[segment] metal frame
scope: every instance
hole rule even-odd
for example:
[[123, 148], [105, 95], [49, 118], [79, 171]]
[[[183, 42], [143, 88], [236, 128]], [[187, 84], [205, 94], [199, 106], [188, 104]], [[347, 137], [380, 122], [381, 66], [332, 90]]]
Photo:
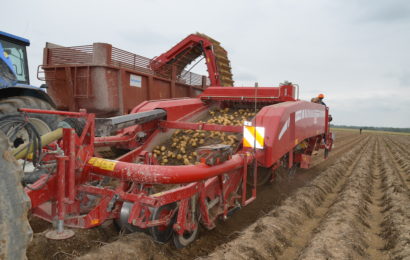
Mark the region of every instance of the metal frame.
[[[197, 229], [198, 223], [192, 216], [192, 205], [197, 205], [201, 216], [201, 222], [208, 229], [214, 228], [216, 218], [221, 217], [225, 219], [235, 210], [250, 203], [256, 199], [257, 167], [253, 167], [252, 189], [249, 196], [247, 184], [249, 180], [248, 165], [261, 166], [273, 170], [279, 166], [285, 157], [289, 168], [298, 163], [303, 168], [309, 167], [311, 152], [318, 149], [331, 149], [331, 135], [328, 127], [327, 110], [324, 106], [302, 101], [285, 102], [289, 97], [279, 96], [280, 105], [272, 105], [262, 108], [252, 122], [266, 128], [265, 145], [263, 150], [255, 150], [248, 148], [241, 148], [229, 160], [213, 166], [203, 164], [182, 166], [169, 166], [155, 165], [155, 161], [148, 147], [157, 135], [175, 129], [198, 129], [214, 131], [240, 132], [241, 127], [231, 126], [222, 126], [200, 123], [192, 123], [180, 120], [186, 117], [188, 111], [203, 111], [209, 107], [209, 102], [203, 102], [197, 99], [171, 100], [148, 102], [139, 106], [136, 112], [151, 111], [160, 107], [167, 115], [167, 121], [157, 118], [126, 128], [113, 137], [94, 137], [95, 127], [95, 116], [82, 111], [78, 113], [70, 112], [20, 109], [27, 113], [43, 113], [82, 118], [87, 121], [81, 136], [77, 136], [73, 128], [63, 129], [63, 137], [44, 152], [53, 152], [54, 147], [61, 147], [65, 154], [56, 157], [58, 167], [55, 173], [50, 176], [43, 176], [26, 191], [32, 202], [32, 214], [51, 222], [55, 220], [63, 221], [65, 226], [81, 228], [89, 228], [100, 225], [106, 220], [119, 218], [121, 207], [124, 202], [133, 203], [127, 222], [142, 229], [162, 225], [170, 225], [172, 219], [176, 218], [173, 228], [177, 235]], [[94, 147], [108, 144], [116, 146], [127, 145], [132, 150], [116, 160], [111, 160], [95, 157]], [[153, 219], [153, 209], [176, 202], [177, 207], [158, 219]], [[327, 116], [314, 119], [307, 116], [296, 119], [295, 114], [302, 110], [319, 111]], [[153, 194], [152, 189], [156, 184], [173, 185], [170, 189]], [[148, 137], [139, 143], [134, 140], [139, 131], [146, 131]], [[279, 131], [284, 127], [289, 119], [289, 129], [279, 138]], [[218, 90], [211, 87], [203, 95], [210, 96]], [[227, 105], [229, 101], [210, 100], [222, 106]], [[116, 181], [114, 186], [103, 181], [108, 177]], [[265, 91], [276, 92], [279, 88], [271, 88]], [[241, 88], [235, 88], [240, 96]], [[321, 143], [326, 136], [326, 144]], [[228, 93], [233, 90], [226, 88]], [[134, 163], [138, 159], [141, 163]]]

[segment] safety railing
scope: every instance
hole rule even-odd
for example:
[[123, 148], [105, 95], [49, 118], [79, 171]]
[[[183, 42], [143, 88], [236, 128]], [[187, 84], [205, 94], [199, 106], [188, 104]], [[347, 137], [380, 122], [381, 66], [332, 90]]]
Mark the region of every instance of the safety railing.
[[[103, 60], [107, 66], [111, 66], [119, 68], [123, 68], [149, 75], [154, 75], [161, 78], [170, 79], [172, 78], [172, 65], [167, 64], [160, 66], [155, 66], [161, 68], [154, 71], [150, 68], [154, 60], [127, 51], [114, 47], [107, 51], [96, 54], [95, 45], [85, 45], [83, 46], [48, 48], [45, 66], [50, 65], [50, 66], [57, 65], [82, 65], [86, 64], [92, 66], [96, 60]], [[175, 76], [177, 82], [189, 85], [198, 86], [203, 85], [203, 76], [201, 75], [184, 70], [180, 74]], [[205, 85], [209, 86], [210, 82], [207, 77], [206, 80]], [[94, 57], [94, 55], [108, 55], [105, 57]]]

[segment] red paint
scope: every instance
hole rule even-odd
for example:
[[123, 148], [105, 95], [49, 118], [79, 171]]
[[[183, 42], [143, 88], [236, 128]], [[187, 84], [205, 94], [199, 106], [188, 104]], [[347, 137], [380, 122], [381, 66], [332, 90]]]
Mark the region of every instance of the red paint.
[[[179, 204], [177, 220], [173, 229], [179, 234], [196, 229], [197, 223], [191, 219], [190, 204], [193, 197], [201, 216], [201, 223], [208, 229], [214, 228], [216, 219], [220, 216], [227, 217], [229, 212], [239, 204], [243, 206], [247, 205], [256, 199], [256, 187], [252, 189], [251, 196], [247, 198], [248, 165], [257, 161], [258, 166], [271, 167], [279, 167], [287, 154], [289, 166], [299, 163], [301, 167], [309, 167], [310, 156], [314, 150], [322, 148], [331, 149], [331, 135], [329, 131], [328, 112], [325, 106], [295, 99], [293, 86], [288, 85], [277, 88], [250, 88], [210, 87], [198, 98], [187, 98], [144, 102], [131, 111], [135, 113], [161, 108], [167, 112], [166, 120], [158, 120], [120, 130], [116, 136], [94, 138], [94, 114], [54, 111], [53, 114], [85, 118], [86, 124], [80, 137], [76, 135], [72, 129], [64, 129], [62, 139], [57, 142], [64, 152], [64, 157], [58, 158], [58, 170], [48, 178], [43, 176], [31, 186], [40, 190], [26, 190], [32, 202], [32, 213], [50, 222], [57, 217], [65, 220], [65, 225], [80, 228], [88, 228], [100, 225], [106, 220], [118, 218], [123, 201], [134, 203], [127, 222], [142, 228], [170, 224], [171, 214], [164, 214], [155, 220], [150, 220], [152, 209], [175, 202]], [[256, 150], [239, 147], [231, 159], [215, 166], [208, 166], [204, 164], [183, 166], [165, 166], [157, 165], [151, 154], [152, 144], [162, 134], [166, 134], [175, 129], [200, 129], [209, 131], [242, 132], [242, 126], [224, 126], [202, 123], [193, 123], [188, 121], [197, 114], [205, 112], [212, 106], [223, 107], [235, 106], [238, 102], [253, 103], [255, 93], [261, 109], [252, 122], [253, 126], [265, 126], [265, 148]], [[106, 161], [111, 167], [106, 168], [89, 162], [90, 158], [95, 157], [94, 147], [106, 145], [131, 149], [131, 151], [114, 161]], [[150, 194], [149, 189], [156, 183], [161, 184], [183, 184], [157, 194]], [[118, 179], [118, 185], [114, 187], [97, 185], [106, 176]], [[27, 113], [52, 113], [48, 111], [22, 109]], [[136, 141], [138, 131], [146, 133], [145, 139]], [[50, 153], [45, 157], [49, 160], [55, 159], [56, 154]], [[56, 149], [57, 145], [53, 144], [48, 149]], [[253, 173], [255, 183], [257, 173]], [[253, 108], [254, 104], [250, 103], [248, 107]], [[96, 196], [100, 199], [93, 201]], [[325, 135], [327, 142], [323, 141]], [[136, 160], [141, 160], [137, 165]]]

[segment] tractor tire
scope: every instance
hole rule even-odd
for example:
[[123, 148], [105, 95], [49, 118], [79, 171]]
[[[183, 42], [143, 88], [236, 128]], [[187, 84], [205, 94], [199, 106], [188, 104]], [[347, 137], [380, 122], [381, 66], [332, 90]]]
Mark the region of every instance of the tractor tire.
[[[27, 96], [16, 96], [5, 99], [0, 100], [0, 117], [6, 115], [19, 114], [18, 109], [21, 108], [41, 109], [46, 110], [55, 110], [50, 104], [43, 100], [35, 97]], [[30, 117], [34, 117], [40, 119], [46, 123], [52, 130], [56, 129], [58, 122], [58, 117], [55, 115], [50, 115], [30, 114]]]
[[27, 212], [30, 207], [30, 201], [23, 189], [21, 182], [22, 172], [21, 168], [11, 154], [9, 141], [5, 135], [0, 130], [0, 259], [26, 259], [26, 249], [32, 237], [32, 231], [27, 218]]
[[[50, 104], [45, 101], [35, 97], [27, 96], [16, 96], [0, 100], [0, 126], [1, 124], [1, 117], [11, 115], [17, 115], [21, 113], [17, 111], [20, 108], [29, 108], [33, 109], [54, 110], [54, 109]], [[29, 117], [37, 120], [35, 126], [38, 131], [42, 134], [56, 129], [59, 121], [59, 117], [55, 115], [37, 114], [29, 114]], [[15, 147], [22, 143], [21, 140], [17, 140], [17, 136], [15, 140], [10, 140]], [[2, 128], [4, 133], [8, 134], [12, 126], [7, 128]]]

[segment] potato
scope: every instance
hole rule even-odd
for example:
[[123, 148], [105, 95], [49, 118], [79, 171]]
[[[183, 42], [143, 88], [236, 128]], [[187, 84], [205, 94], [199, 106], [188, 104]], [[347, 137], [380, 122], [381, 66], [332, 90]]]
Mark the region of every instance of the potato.
[[166, 149], [166, 147], [165, 146], [161, 146], [161, 151], [165, 151]]

